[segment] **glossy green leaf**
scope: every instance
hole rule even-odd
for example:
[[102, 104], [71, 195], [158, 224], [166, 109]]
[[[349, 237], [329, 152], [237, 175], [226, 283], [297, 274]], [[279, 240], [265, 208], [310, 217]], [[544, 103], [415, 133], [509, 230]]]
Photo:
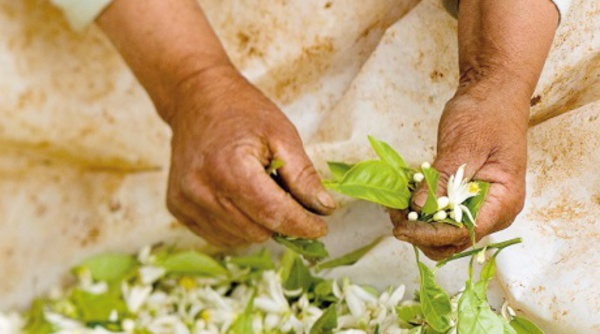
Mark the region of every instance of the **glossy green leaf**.
[[487, 288], [490, 282], [493, 278], [495, 274], [496, 270], [496, 265], [495, 256], [490, 259], [490, 260], [486, 262], [482, 269], [480, 273], [480, 280], [475, 285], [475, 291], [479, 297], [479, 298], [483, 300], [487, 300], [486, 296]]
[[390, 145], [382, 141], [376, 139], [371, 136], [367, 136], [372, 147], [380, 159], [384, 161], [397, 170], [400, 171], [408, 167], [406, 163], [399, 153], [393, 149]]
[[80, 268], [85, 268], [89, 270], [93, 279], [97, 281], [115, 282], [121, 280], [132, 272], [136, 268], [138, 264], [135, 258], [129, 255], [123, 254], [102, 254], [90, 258], [83, 262], [80, 266], [75, 269], [76, 271]]
[[465, 290], [459, 299], [458, 308], [457, 333], [460, 334], [505, 334], [505, 320], [493, 312], [486, 300], [481, 298], [476, 292], [472, 283], [468, 282]]
[[[469, 209], [472, 215], [475, 220], [479, 211], [479, 210], [484, 202], [486, 197], [489, 190], [490, 185], [488, 182], [478, 181], [473, 181], [476, 182], [479, 188], [479, 193], [475, 196], [469, 199], [465, 202], [465, 206]], [[463, 222], [468, 219], [467, 215], [463, 215]]]
[[260, 251], [255, 254], [247, 256], [231, 257], [229, 260], [229, 262], [240, 267], [246, 267], [250, 268], [254, 270], [271, 270], [275, 268], [275, 266], [272, 260], [269, 252], [263, 247]]
[[326, 303], [337, 303], [338, 299], [333, 292], [333, 280], [323, 281], [318, 283], [314, 288], [313, 292], [314, 296], [314, 303], [321, 306]]
[[408, 179], [404, 173], [395, 169], [388, 164], [382, 161], [371, 161], [359, 162], [351, 168], [339, 182], [325, 183], [326, 187], [344, 195], [373, 202], [394, 209], [407, 209], [410, 197], [410, 192], [408, 188]]
[[274, 235], [273, 238], [276, 242], [295, 252], [299, 254], [309, 261], [319, 261], [329, 256], [329, 255], [323, 243], [317, 240], [306, 239], [289, 237], [278, 235]]
[[195, 251], [186, 251], [168, 255], [158, 264], [161, 266], [169, 273], [183, 275], [215, 276], [223, 275], [227, 275], [228, 271], [218, 262], [208, 255]]
[[29, 334], [49, 334], [55, 331], [52, 324], [47, 321], [44, 314], [44, 302], [41, 300], [35, 300], [32, 304], [31, 308], [25, 315], [26, 323], [24, 329], [24, 333]]
[[425, 178], [425, 181], [428, 187], [428, 195], [425, 203], [423, 206], [421, 211], [423, 215], [431, 215], [438, 211], [438, 206], [436, 193], [438, 184], [439, 177], [439, 173], [432, 167], [421, 170]]
[[522, 317], [516, 316], [509, 323], [511, 328], [518, 334], [545, 334], [537, 325], [530, 321]]
[[420, 275], [420, 283], [421, 283], [419, 295], [421, 305], [424, 316], [430, 326], [438, 332], [446, 332], [451, 326], [451, 321], [450, 317], [452, 310], [450, 299], [446, 291], [436, 283], [434, 274], [426, 265], [419, 261], [418, 263]]
[[252, 316], [254, 305], [254, 300], [256, 295], [256, 291], [249, 300], [243, 313], [238, 316], [235, 321], [231, 326], [228, 333], [237, 334], [253, 334], [254, 332], [252, 324]]
[[94, 294], [78, 289], [74, 290], [70, 295], [70, 299], [78, 311], [79, 315], [79, 319], [86, 323], [102, 323], [109, 322], [110, 315], [113, 310], [115, 310], [121, 315], [125, 314], [128, 311], [126, 305], [121, 297], [120, 286], [113, 286], [108, 292], [101, 294]]
[[311, 328], [309, 334], [327, 334], [331, 333], [337, 326], [337, 317], [336, 304], [331, 304], [333, 305], [329, 306], [317, 320]]
[[409, 304], [398, 306], [396, 307], [396, 311], [399, 318], [400, 319], [405, 322], [412, 325], [422, 324], [424, 319], [423, 311], [421, 305], [417, 303]]
[[296, 290], [301, 288], [304, 291], [308, 291], [312, 285], [322, 281], [322, 279], [313, 277], [308, 267], [304, 263], [302, 259], [298, 254], [288, 248], [282, 259], [280, 264], [282, 272], [281, 275], [284, 288], [288, 290]]
[[335, 268], [341, 266], [346, 266], [355, 264], [360, 259], [380, 242], [381, 238], [377, 238], [377, 239], [365, 246], [342, 256], [338, 258], [317, 264], [316, 269], [317, 272], [321, 270]]
[[340, 162], [327, 162], [330, 171], [334, 182], [343, 179], [344, 175], [354, 166], [352, 165]]

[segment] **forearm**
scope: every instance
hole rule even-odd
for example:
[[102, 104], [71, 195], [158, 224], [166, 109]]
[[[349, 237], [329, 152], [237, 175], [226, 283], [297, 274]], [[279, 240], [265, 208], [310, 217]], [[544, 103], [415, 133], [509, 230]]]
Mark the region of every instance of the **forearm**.
[[502, 0], [462, 0], [460, 4], [458, 29], [460, 80], [458, 95], [467, 92], [472, 96], [483, 98], [491, 93], [500, 92], [520, 101], [529, 101], [537, 83], [552, 42], [559, 18], [558, 10], [550, 0]]
[[170, 118], [169, 112], [172, 108], [164, 105], [169, 99], [173, 89], [190, 77], [215, 66], [231, 66], [224, 50], [205, 17], [196, 0], [147, 0], [143, 1], [127, 0], [115, 0], [97, 20], [97, 22], [114, 44], [155, 103], [162, 117], [166, 119]]

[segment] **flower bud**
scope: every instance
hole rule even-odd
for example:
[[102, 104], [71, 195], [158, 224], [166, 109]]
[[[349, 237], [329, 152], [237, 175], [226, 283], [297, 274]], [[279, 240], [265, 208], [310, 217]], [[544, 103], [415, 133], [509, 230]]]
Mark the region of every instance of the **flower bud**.
[[446, 196], [442, 196], [437, 199], [438, 206], [438, 210], [442, 210], [449, 206], [450, 201], [448, 197]]
[[413, 176], [413, 178], [414, 182], [418, 183], [422, 181], [423, 181], [424, 177], [425, 176], [421, 173], [415, 173]]
[[416, 221], [418, 218], [418, 213], [414, 211], [411, 211], [408, 215], [408, 220], [411, 221]]
[[431, 168], [431, 164], [428, 162], [424, 162], [421, 164], [421, 168], [423, 169], [427, 169]]
[[483, 264], [485, 262], [486, 258], [485, 254], [485, 250], [482, 250], [477, 254], [476, 259], [479, 264]]
[[438, 211], [433, 217], [434, 221], [441, 221], [447, 218], [447, 213], [444, 211]]

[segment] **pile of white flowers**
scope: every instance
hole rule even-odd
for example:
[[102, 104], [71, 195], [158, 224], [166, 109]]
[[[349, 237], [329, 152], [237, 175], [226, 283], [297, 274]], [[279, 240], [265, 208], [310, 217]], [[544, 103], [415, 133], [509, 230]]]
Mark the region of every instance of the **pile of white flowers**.
[[[397, 311], [402, 307], [413, 308], [419, 304], [413, 301], [402, 301], [405, 293], [404, 284], [380, 293], [372, 288], [354, 284], [348, 279], [337, 281], [318, 278], [301, 266], [305, 261], [289, 252], [275, 269], [266, 251], [241, 260], [249, 266], [235, 264], [236, 260], [228, 257], [219, 262], [201, 253], [186, 253], [169, 251], [169, 255], [161, 254], [148, 247], [142, 250], [127, 270], [123, 270], [124, 256], [99, 257], [75, 269], [77, 284], [69, 288], [51, 292], [47, 299], [35, 303], [28, 315], [0, 314], [0, 334], [36, 333], [87, 334], [123, 333], [137, 334], [298, 333], [386, 333], [390, 334], [409, 333], [414, 326], [402, 320]], [[189, 265], [190, 258], [202, 262], [206, 268], [175, 268], [180, 264], [169, 264], [168, 258], [178, 257], [182, 264]], [[301, 286], [293, 290], [286, 290], [286, 281], [291, 279]], [[210, 266], [219, 266], [213, 272], [218, 274], [209, 274]], [[100, 281], [98, 277], [110, 277]]]

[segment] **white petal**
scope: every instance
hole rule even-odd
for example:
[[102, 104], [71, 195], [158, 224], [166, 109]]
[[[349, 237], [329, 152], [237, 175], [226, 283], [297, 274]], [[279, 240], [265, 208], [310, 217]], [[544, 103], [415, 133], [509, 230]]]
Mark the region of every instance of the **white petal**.
[[456, 179], [457, 183], [462, 183], [463, 177], [464, 179], [464, 175], [466, 164], [462, 164], [458, 169], [456, 175]]
[[344, 289], [345, 300], [349, 310], [352, 315], [359, 318], [364, 315], [366, 311], [366, 307], [363, 301], [348, 287]]
[[141, 282], [146, 285], [149, 285], [153, 283], [162, 277], [166, 272], [167, 271], [163, 268], [151, 266], [144, 266], [139, 269], [140, 279], [141, 277]]
[[462, 222], [462, 212], [460, 206], [455, 206], [453, 210], [454, 214], [454, 220], [458, 222]]
[[405, 285], [400, 285], [391, 295], [389, 299], [386, 303], [388, 307], [392, 308], [398, 305], [398, 304], [403, 297], [405, 293]]
[[475, 220], [472, 215], [469, 209], [464, 205], [459, 205], [460, 209], [466, 214], [468, 218], [474, 226], [477, 226]]

